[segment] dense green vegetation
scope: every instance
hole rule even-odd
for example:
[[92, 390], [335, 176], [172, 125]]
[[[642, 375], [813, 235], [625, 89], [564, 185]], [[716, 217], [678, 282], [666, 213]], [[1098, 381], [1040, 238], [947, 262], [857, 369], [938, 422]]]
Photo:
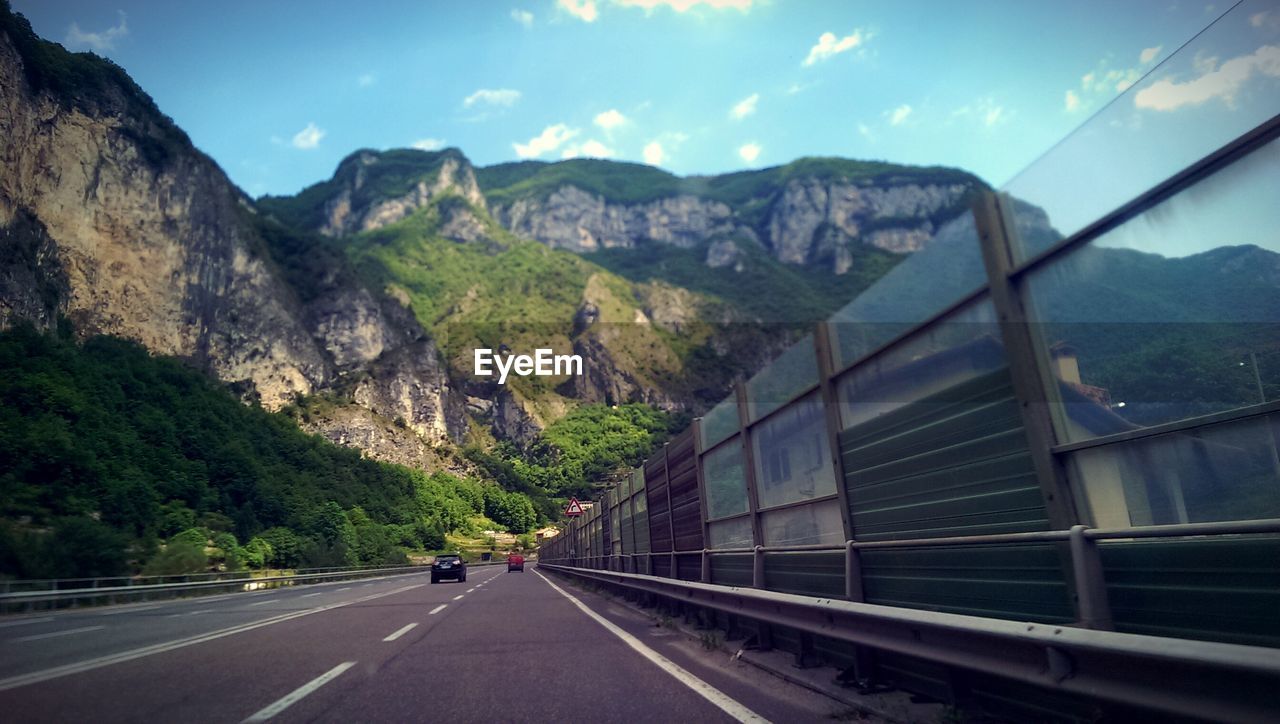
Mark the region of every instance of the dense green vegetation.
[[468, 455], [507, 487], [542, 491], [553, 498], [556, 505], [571, 496], [590, 497], [604, 484], [616, 480], [618, 475], [642, 462], [671, 436], [687, 427], [690, 419], [685, 415], [672, 415], [646, 405], [632, 403], [616, 406], [588, 405], [575, 409], [547, 427], [529, 449], [521, 451], [508, 444], [502, 444], [492, 453], [476, 449], [468, 450]]
[[618, 203], [641, 203], [682, 193], [682, 180], [669, 172], [643, 164], [595, 159], [571, 159], [554, 163], [530, 161], [503, 164], [476, 169], [477, 181], [489, 200], [494, 203], [505, 203], [520, 198], [531, 197], [544, 198], [562, 186], [571, 185]]
[[404, 561], [404, 550], [440, 548], [446, 533], [468, 529], [471, 519], [483, 515], [516, 532], [525, 532], [537, 523], [532, 503], [520, 494], [442, 473], [432, 474], [363, 459], [358, 452], [301, 432], [288, 416], [244, 405], [221, 386], [172, 359], [153, 357], [133, 342], [100, 336], [77, 345], [65, 324], [57, 333], [41, 334], [25, 324], [0, 334], [0, 519], [0, 573], [22, 577], [103, 575], [141, 568], [154, 572], [249, 565], [339, 565]]

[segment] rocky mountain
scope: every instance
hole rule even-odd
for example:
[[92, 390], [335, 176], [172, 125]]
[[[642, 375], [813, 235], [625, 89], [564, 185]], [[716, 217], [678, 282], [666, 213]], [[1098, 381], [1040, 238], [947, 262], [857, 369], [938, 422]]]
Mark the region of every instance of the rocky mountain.
[[553, 163], [529, 161], [480, 169], [478, 176], [496, 219], [517, 235], [581, 253], [614, 248], [632, 248], [655, 243], [690, 249], [712, 240], [704, 261], [710, 267], [734, 265], [743, 245], [761, 245], [773, 258], [788, 264], [821, 266], [845, 275], [854, 264], [853, 249], [860, 246], [901, 254], [918, 251], [929, 241], [939, 224], [965, 211], [971, 193], [984, 184], [973, 175], [947, 168], [918, 168], [834, 158], [805, 158], [780, 167], [708, 177], [679, 177], [651, 167], [585, 158]]
[[[72, 54], [35, 36], [24, 19], [3, 8], [0, 19], [0, 234], [6, 252], [0, 262], [0, 326], [22, 317], [47, 327], [63, 314], [81, 335], [110, 334], [137, 340], [155, 353], [182, 357], [274, 410], [303, 396], [343, 387], [366, 413], [366, 418], [319, 431], [337, 439], [355, 436], [377, 449], [378, 421], [398, 419], [428, 444], [460, 439], [465, 430], [462, 400], [450, 394], [450, 382], [432, 341], [412, 316], [335, 266], [300, 292], [266, 251], [271, 242], [298, 236], [262, 219], [255, 207], [119, 67], [90, 54]], [[421, 455], [387, 455], [403, 462], [419, 462]]]
[[[379, 458], [426, 467], [452, 464], [446, 451], [461, 442], [527, 441], [542, 427], [582, 402], [641, 402], [671, 410], [699, 411], [724, 396], [730, 383], [767, 361], [796, 331], [849, 300], [961, 211], [979, 180], [961, 171], [834, 159], [804, 159], [782, 167], [711, 177], [679, 177], [648, 166], [592, 160], [473, 167], [461, 151], [359, 150], [341, 162], [332, 177], [290, 197], [248, 198], [117, 65], [91, 54], [74, 54], [35, 36], [27, 22], [0, 7], [0, 139], [0, 328], [23, 318], [49, 328], [65, 316], [81, 337], [107, 333], [139, 341], [154, 353], [182, 358], [269, 409], [292, 409], [305, 427]], [[524, 378], [503, 386], [472, 375], [471, 349], [503, 345], [522, 352], [541, 345], [582, 355], [587, 368], [580, 377]]]

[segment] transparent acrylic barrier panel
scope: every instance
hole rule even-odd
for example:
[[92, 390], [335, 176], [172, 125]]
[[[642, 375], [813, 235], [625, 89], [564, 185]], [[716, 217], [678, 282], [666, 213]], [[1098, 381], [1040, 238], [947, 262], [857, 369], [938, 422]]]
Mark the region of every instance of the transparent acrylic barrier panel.
[[1071, 454], [1069, 469], [1076, 492], [1087, 504], [1094, 527], [1116, 527], [1271, 518], [1280, 517], [1280, 416], [1275, 414], [1079, 451]]
[[1014, 212], [1020, 242], [1015, 244], [1015, 258], [1020, 261], [1078, 231], [1280, 112], [1280, 13], [1272, 1], [1246, 0], [1212, 25], [1182, 49], [1159, 64], [1059, 144], [1006, 184], [1001, 190], [1019, 201]]
[[708, 449], [738, 431], [740, 426], [736, 395], [731, 395], [710, 410], [701, 420], [702, 449]]
[[840, 545], [844, 540], [843, 526], [837, 499], [785, 509], [761, 514], [761, 521], [765, 546], [824, 544]]
[[986, 295], [844, 374], [836, 383], [843, 430], [1007, 365], [1001, 335], [995, 319], [995, 310]]
[[818, 382], [818, 367], [813, 336], [806, 335], [776, 358], [746, 383], [749, 419], [755, 421], [780, 407], [802, 391]]
[[765, 508], [801, 500], [822, 497], [836, 492], [823, 407], [819, 393], [814, 393], [789, 405], [763, 421], [754, 429], [753, 438], [758, 500], [758, 508]]
[[743, 461], [743, 455], [739, 439], [735, 436], [702, 457], [705, 489], [709, 519], [721, 518], [748, 511], [749, 507]]
[[836, 370], [845, 367], [941, 311], [986, 283], [986, 275], [972, 212], [967, 210], [943, 224], [929, 237], [922, 240], [918, 248], [870, 287], [834, 315], [829, 322], [833, 337], [833, 353]]
[[1074, 441], [1276, 400], [1280, 394], [1280, 205], [1280, 141], [1273, 142], [1076, 250], [1028, 274], [1026, 284], [1037, 335], [1051, 366], [1059, 440]]
[[708, 527], [709, 539], [709, 547], [713, 549], [736, 548], [747, 548], [753, 545], [753, 538], [751, 519], [748, 515], [740, 518], [710, 523]]

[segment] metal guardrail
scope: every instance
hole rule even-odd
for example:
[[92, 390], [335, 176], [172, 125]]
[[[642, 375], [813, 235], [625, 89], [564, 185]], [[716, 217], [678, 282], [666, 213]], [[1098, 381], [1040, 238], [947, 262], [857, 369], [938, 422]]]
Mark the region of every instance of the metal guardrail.
[[598, 583], [613, 585], [845, 642], [902, 653], [961, 668], [980, 671], [1066, 693], [1184, 717], [1197, 717], [1215, 721], [1274, 721], [1280, 714], [1280, 654], [1269, 648], [1094, 630], [928, 611], [670, 579], [646, 575], [574, 567], [541, 562], [538, 566]]
[[1079, 602], [1079, 618], [1076, 625], [1084, 628], [1109, 631], [1114, 629], [1097, 542], [1101, 540], [1137, 539], [1204, 536], [1273, 534], [1280, 533], [1280, 519], [1266, 519], [1099, 529], [1078, 525], [1066, 530], [872, 541], [847, 541], [841, 547], [824, 544], [741, 548], [725, 548], [662, 552], [605, 554], [571, 558], [543, 559], [544, 564], [586, 564], [596, 570], [638, 573], [637, 558], [647, 559], [646, 571], [652, 571], [653, 558], [668, 557], [674, 577], [679, 556], [701, 555], [701, 583], [711, 583], [710, 557], [721, 554], [750, 554], [754, 556], [752, 588], [765, 589], [764, 555], [770, 553], [807, 552], [845, 552], [845, 598], [851, 601], [863, 601], [860, 551], [877, 549], [944, 547], [1030, 543], [1066, 543], [1071, 565], [1071, 582]]
[[[18, 605], [27, 608], [36, 603], [69, 603], [104, 600], [110, 604], [138, 598], [145, 600], [150, 596], [175, 595], [194, 592], [215, 592], [219, 589], [252, 590], [260, 586], [310, 584], [383, 575], [399, 575], [430, 572], [430, 565], [408, 565], [404, 566], [383, 566], [363, 568], [320, 569], [328, 572], [256, 577], [248, 577], [237, 574], [192, 574], [224, 577], [196, 581], [99, 587], [84, 587], [72, 589], [51, 589], [0, 593], [0, 613]], [[507, 564], [503, 561], [477, 562], [469, 562], [467, 567], [481, 567]], [[63, 580], [95, 580], [91, 579], [58, 579]], [[15, 581], [15, 583], [25, 583], [30, 581]], [[239, 575], [232, 578], [227, 575]]]
[[272, 587], [276, 585], [294, 585], [362, 578], [383, 575], [401, 575], [429, 571], [429, 566], [383, 566], [379, 567], [297, 575], [282, 575], [251, 578], [247, 577], [95, 588], [23, 591], [0, 594], [0, 611], [19, 606], [26, 608], [38, 603], [71, 603], [101, 601], [111, 603], [196, 592], [215, 592], [220, 589], [239, 590], [253, 590], [259, 587]]
[[[159, 583], [184, 583], [215, 580], [224, 581], [247, 580], [253, 576], [250, 570], [182, 574], [86, 577], [59, 579], [0, 579], [0, 595], [24, 591], [49, 591], [89, 589], [107, 589]], [[405, 567], [402, 565], [382, 566], [356, 566], [291, 569], [287, 568], [275, 569], [283, 576], [287, 570], [292, 575], [349, 571], [364, 571], [380, 569], [392, 570]]]

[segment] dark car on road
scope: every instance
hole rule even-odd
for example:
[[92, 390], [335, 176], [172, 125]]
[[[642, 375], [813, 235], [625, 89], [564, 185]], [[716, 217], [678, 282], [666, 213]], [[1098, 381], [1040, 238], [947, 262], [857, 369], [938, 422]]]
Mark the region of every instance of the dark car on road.
[[509, 555], [507, 560], [508, 564], [508, 572], [515, 571], [519, 571], [523, 572], [524, 568], [524, 557], [520, 554], [513, 553]]
[[431, 583], [436, 584], [442, 579], [452, 579], [462, 582], [466, 581], [467, 564], [459, 554], [442, 554], [437, 556], [431, 566]]

